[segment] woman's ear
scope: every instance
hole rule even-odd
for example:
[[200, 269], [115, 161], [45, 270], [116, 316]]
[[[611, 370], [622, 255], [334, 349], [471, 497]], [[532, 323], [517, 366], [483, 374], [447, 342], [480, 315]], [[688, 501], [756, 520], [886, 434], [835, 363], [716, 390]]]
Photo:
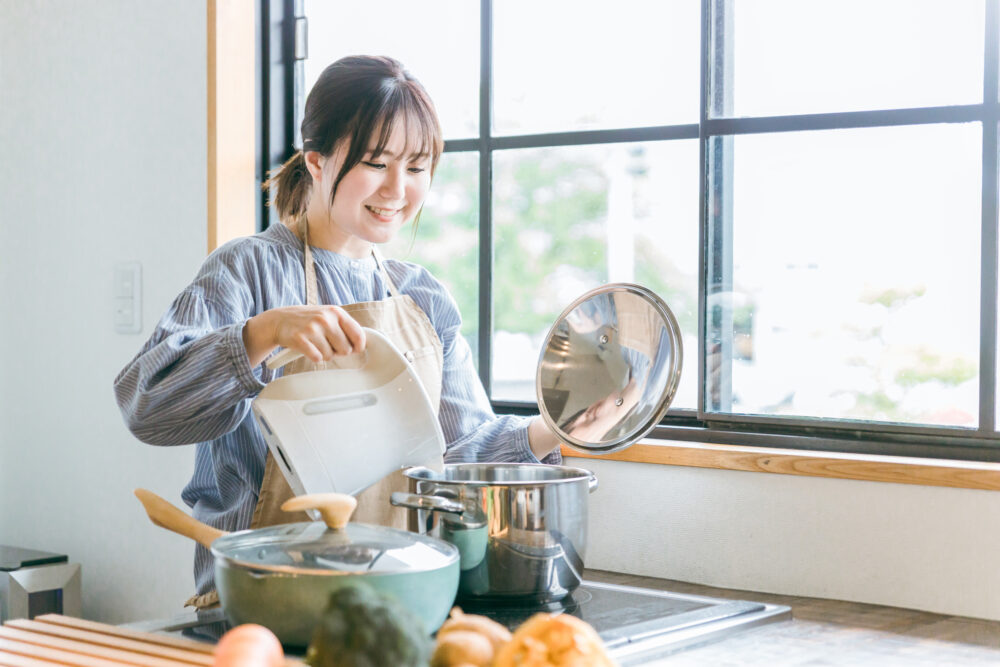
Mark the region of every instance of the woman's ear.
[[323, 167], [325, 163], [325, 159], [319, 151], [307, 151], [303, 153], [306, 166], [312, 176], [314, 183], [318, 184], [321, 180]]

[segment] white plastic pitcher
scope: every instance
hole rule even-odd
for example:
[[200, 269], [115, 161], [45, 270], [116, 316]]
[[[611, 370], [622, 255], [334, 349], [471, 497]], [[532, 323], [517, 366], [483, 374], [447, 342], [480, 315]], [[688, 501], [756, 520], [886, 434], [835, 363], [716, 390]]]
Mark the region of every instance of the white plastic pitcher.
[[[365, 328], [366, 348], [363, 352], [338, 359], [341, 367], [298, 373], [275, 379], [266, 386], [252, 403], [252, 410], [273, 456], [295, 495], [336, 492], [354, 495], [391, 473], [406, 467], [420, 465], [442, 471], [445, 441], [433, 407], [423, 386], [412, 367], [394, 345], [379, 331]], [[279, 367], [302, 355], [286, 349], [267, 363], [270, 368]]]

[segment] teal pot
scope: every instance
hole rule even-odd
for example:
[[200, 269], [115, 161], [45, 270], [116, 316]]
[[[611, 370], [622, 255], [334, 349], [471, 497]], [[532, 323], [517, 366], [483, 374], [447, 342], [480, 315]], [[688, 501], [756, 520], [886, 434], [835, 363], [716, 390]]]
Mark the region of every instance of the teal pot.
[[233, 624], [256, 623], [271, 629], [284, 644], [307, 645], [332, 592], [342, 587], [362, 581], [379, 591], [392, 595], [424, 621], [429, 635], [444, 622], [454, 602], [459, 580], [459, 550], [455, 546], [431, 537], [375, 525], [349, 524], [341, 531], [333, 531], [320, 522], [290, 524], [229, 534], [216, 540], [211, 548], [215, 561], [215, 579], [219, 596], [228, 618]]
[[[341, 494], [320, 494], [292, 499], [283, 507], [289, 511], [316, 510], [325, 521], [292, 523], [226, 534], [201, 524], [148, 491], [138, 490], [137, 494], [155, 523], [195, 539], [210, 549], [215, 561], [215, 580], [221, 604], [229, 621], [234, 624], [255, 623], [271, 629], [283, 644], [295, 647], [307, 646], [333, 591], [362, 582], [397, 599], [424, 622], [428, 636], [437, 630], [447, 617], [455, 599], [459, 581], [459, 548], [435, 537], [375, 525], [346, 523], [355, 499]], [[323, 504], [330, 498], [349, 508], [344, 516]]]

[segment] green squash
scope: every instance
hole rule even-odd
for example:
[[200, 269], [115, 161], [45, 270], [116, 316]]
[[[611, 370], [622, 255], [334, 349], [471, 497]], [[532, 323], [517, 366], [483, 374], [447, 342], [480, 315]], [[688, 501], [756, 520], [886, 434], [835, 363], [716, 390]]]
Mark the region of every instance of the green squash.
[[432, 642], [421, 619], [388, 594], [380, 592], [365, 584], [359, 583], [341, 587], [330, 595], [328, 604], [314, 633], [304, 661], [312, 667], [427, 667]]

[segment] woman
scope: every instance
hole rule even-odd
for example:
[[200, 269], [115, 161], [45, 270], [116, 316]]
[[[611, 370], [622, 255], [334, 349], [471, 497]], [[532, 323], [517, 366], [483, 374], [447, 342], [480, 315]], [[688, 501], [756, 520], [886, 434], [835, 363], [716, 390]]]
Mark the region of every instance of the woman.
[[[279, 348], [293, 348], [306, 357], [285, 367], [283, 373], [308, 371], [335, 357], [365, 349], [364, 326], [380, 330], [410, 358], [438, 411], [447, 446], [445, 462], [494, 461], [560, 462], [556, 438], [539, 418], [495, 417], [473, 367], [470, 349], [460, 334], [461, 319], [454, 300], [437, 280], [416, 264], [380, 259], [374, 245], [391, 240], [403, 225], [417, 219], [444, 144], [432, 103], [421, 85], [390, 57], [343, 58], [325, 69], [307, 98], [302, 125], [303, 147], [269, 181], [282, 222], [257, 235], [228, 242], [210, 255], [191, 284], [178, 296], [142, 349], [114, 380], [117, 401], [131, 431], [146, 443], [161, 445], [197, 443], [195, 473], [181, 495], [199, 520], [228, 531], [305, 519], [280, 512], [278, 506], [291, 492], [271, 458], [249, 408], [252, 400], [275, 375], [262, 362]], [[402, 481], [391, 476], [359, 496], [358, 520], [401, 525], [400, 511], [389, 508], [387, 494]], [[198, 594], [188, 602], [200, 607], [215, 602], [211, 554], [198, 546], [194, 565]]]

